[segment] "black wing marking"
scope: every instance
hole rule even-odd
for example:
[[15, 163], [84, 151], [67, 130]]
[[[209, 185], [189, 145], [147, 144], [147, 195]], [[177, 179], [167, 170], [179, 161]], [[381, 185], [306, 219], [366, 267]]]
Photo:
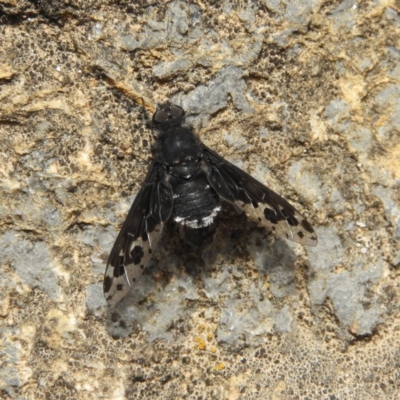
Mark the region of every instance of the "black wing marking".
[[254, 214], [260, 223], [270, 230], [281, 236], [304, 245], [313, 246], [317, 246], [317, 237], [311, 225], [291, 204], [255, 179], [231, 163], [227, 161], [210, 149], [206, 147], [204, 149], [204, 161], [210, 186], [215, 190], [220, 197], [233, 203], [246, 211], [247, 214]]
[[133, 285], [141, 275], [151, 258], [152, 252], [157, 245], [161, 235], [164, 223], [169, 219], [173, 206], [173, 193], [170, 185], [164, 178], [164, 173], [162, 168], [153, 163], [143, 184], [132, 205], [130, 210], [112, 249], [107, 264], [103, 287], [105, 296], [108, 303], [113, 305], [120, 301], [129, 291]]

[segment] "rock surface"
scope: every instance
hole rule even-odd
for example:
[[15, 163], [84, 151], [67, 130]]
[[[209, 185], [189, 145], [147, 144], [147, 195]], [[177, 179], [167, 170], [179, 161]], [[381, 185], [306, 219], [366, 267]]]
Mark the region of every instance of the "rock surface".
[[[0, 1], [0, 266], [0, 371], [1, 399], [134, 399], [397, 399], [400, 388], [400, 318], [399, 314], [400, 216], [400, 14], [393, 1], [300, 2], [275, 0], [203, 2], [164, 1]], [[102, 292], [102, 280], [108, 255], [119, 228], [144, 177], [151, 157], [152, 132], [145, 124], [158, 103], [168, 99], [184, 107], [202, 139], [209, 146], [291, 201], [315, 225], [319, 240], [317, 248], [304, 248], [261, 231], [255, 223], [227, 209], [222, 215], [213, 244], [200, 250], [192, 248], [173, 231], [164, 236], [153, 261], [129, 296], [114, 309], [107, 307]]]

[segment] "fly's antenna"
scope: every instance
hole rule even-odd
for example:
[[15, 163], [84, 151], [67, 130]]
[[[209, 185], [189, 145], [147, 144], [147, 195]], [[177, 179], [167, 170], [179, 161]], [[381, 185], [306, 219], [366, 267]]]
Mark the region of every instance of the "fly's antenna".
[[139, 97], [139, 99], [138, 99], [141, 103], [141, 111], [143, 114], [146, 126], [149, 128], [151, 128], [151, 117], [148, 112], [149, 111], [151, 111], [153, 113], [155, 112], [156, 108], [153, 104], [150, 103], [145, 101], [144, 97]]

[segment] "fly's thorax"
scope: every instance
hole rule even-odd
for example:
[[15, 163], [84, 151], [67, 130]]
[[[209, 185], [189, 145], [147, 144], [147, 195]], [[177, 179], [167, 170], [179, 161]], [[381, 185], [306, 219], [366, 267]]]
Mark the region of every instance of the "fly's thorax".
[[166, 166], [173, 167], [181, 165], [190, 164], [199, 160], [200, 160], [202, 154], [202, 150], [200, 142], [189, 128], [179, 127], [166, 131], [160, 141], [160, 147], [162, 159]]

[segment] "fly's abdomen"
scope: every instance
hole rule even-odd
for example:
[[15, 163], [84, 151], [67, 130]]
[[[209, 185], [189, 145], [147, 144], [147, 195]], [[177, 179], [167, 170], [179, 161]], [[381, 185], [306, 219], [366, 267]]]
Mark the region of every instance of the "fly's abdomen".
[[202, 228], [211, 225], [221, 208], [219, 197], [210, 186], [203, 170], [198, 173], [187, 180], [179, 179], [172, 185], [174, 193], [174, 204], [171, 218], [175, 221], [179, 223], [195, 229]]

